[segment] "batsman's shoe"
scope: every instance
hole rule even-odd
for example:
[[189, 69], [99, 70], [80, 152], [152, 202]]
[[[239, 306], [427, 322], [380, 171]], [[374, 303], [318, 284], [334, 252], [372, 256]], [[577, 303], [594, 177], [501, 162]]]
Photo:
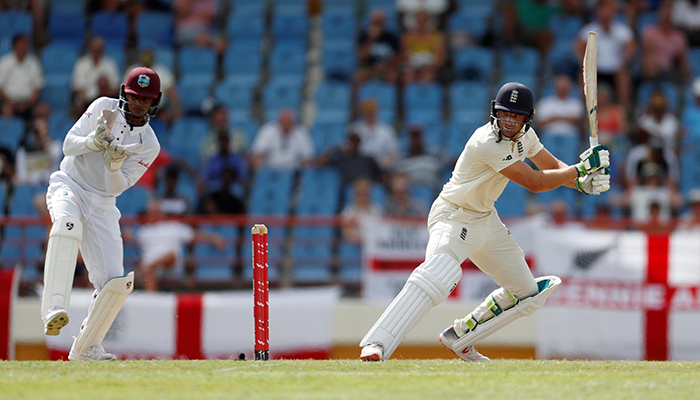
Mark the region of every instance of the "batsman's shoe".
[[383, 347], [379, 344], [370, 344], [363, 347], [360, 358], [362, 361], [369, 362], [377, 362], [382, 361], [383, 356], [384, 352]]
[[60, 334], [60, 329], [66, 325], [67, 325], [69, 321], [68, 314], [64, 308], [60, 307], [52, 307], [47, 313], [44, 319], [45, 334], [48, 335], [55, 336]]
[[462, 348], [453, 349], [453, 343], [459, 338], [452, 325], [440, 334], [439, 340], [444, 346], [466, 362], [490, 362], [489, 358], [482, 355], [476, 350], [474, 346], [470, 346]]
[[86, 352], [82, 353], [75, 353], [72, 348], [68, 356], [69, 360], [74, 361], [113, 361], [118, 359], [115, 354], [107, 353], [101, 345], [96, 345], [89, 348]]

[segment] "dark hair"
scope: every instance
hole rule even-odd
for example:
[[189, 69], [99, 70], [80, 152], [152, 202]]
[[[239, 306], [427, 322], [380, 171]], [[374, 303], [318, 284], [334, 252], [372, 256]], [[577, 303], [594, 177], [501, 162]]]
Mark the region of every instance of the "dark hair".
[[12, 38], [12, 45], [13, 49], [14, 47], [18, 41], [24, 38], [24, 39], [28, 39], [28, 37], [26, 34], [22, 33], [17, 33], [19, 34], [15, 34]]

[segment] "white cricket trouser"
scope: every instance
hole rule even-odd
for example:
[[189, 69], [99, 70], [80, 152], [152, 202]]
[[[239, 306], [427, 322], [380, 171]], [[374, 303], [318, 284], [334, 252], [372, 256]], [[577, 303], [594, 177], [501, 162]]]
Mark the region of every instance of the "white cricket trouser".
[[47, 192], [47, 206], [53, 223], [61, 217], [69, 216], [77, 218], [83, 223], [83, 235], [80, 245], [80, 250], [89, 274], [89, 280], [99, 292], [110, 279], [124, 275], [123, 260], [123, 245], [119, 223], [121, 215], [116, 206], [116, 199], [112, 197], [106, 197], [86, 191], [64, 172], [58, 171], [51, 175]]
[[435, 254], [446, 254], [451, 256], [461, 264], [466, 258], [470, 258], [478, 268], [493, 278], [496, 283], [518, 298], [524, 298], [538, 293], [536, 282], [525, 260], [524, 253], [496, 213], [478, 213], [467, 210], [439, 197], [432, 205], [428, 219], [428, 225], [430, 237], [426, 250], [426, 260]]

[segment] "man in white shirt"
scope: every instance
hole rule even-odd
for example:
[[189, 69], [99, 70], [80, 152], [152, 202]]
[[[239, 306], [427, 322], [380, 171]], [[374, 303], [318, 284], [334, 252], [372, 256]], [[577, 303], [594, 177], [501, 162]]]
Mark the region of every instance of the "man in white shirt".
[[570, 95], [571, 81], [569, 77], [565, 75], [559, 75], [554, 82], [554, 95], [546, 97], [539, 102], [537, 106], [536, 122], [539, 130], [545, 135], [558, 135], [570, 137], [577, 140], [581, 131], [582, 118], [584, 111], [583, 102], [579, 99], [575, 98]]
[[142, 67], [131, 71], [120, 90], [119, 99], [102, 97], [92, 103], [66, 135], [63, 145], [64, 158], [60, 165], [60, 169], [51, 175], [46, 197], [48, 209], [53, 223], [48, 240], [44, 273], [44, 288], [41, 311], [46, 335], [57, 335], [68, 322], [68, 309], [73, 278], [79, 248], [95, 290], [88, 314], [70, 351], [69, 360], [90, 361], [115, 360], [116, 355], [104, 352], [101, 343], [129, 293], [133, 290], [134, 278], [133, 272], [123, 277], [123, 245], [119, 223], [120, 213], [116, 206], [116, 197], [136, 183], [159, 154], [160, 146], [155, 133], [148, 123], [157, 113], [161, 94], [159, 77], [153, 70]]
[[29, 52], [29, 37], [20, 34], [12, 38], [12, 51], [0, 58], [0, 99], [2, 103], [2, 112], [3, 116], [21, 115], [27, 117], [31, 116], [31, 112], [39, 97], [40, 91], [44, 84], [43, 72], [39, 58]]
[[607, 83], [614, 87], [620, 104], [626, 108], [631, 106], [631, 75], [629, 69], [636, 52], [636, 43], [632, 29], [623, 22], [616, 19], [614, 3], [600, 1], [597, 10], [597, 20], [584, 26], [581, 30], [575, 44], [576, 52], [580, 60], [583, 59], [589, 31], [597, 32], [598, 36], [598, 81]]
[[307, 129], [301, 125], [296, 125], [294, 112], [290, 109], [281, 109], [277, 120], [269, 122], [261, 127], [253, 142], [251, 149], [252, 155], [251, 163], [254, 170], [264, 167], [296, 170], [310, 163], [314, 155], [314, 147]]
[[[570, 166], [559, 160], [546, 150], [530, 126], [535, 112], [533, 94], [524, 84], [511, 82], [502, 86], [492, 104], [490, 121], [475, 131], [468, 141], [456, 164], [452, 175], [433, 204], [428, 217], [429, 238], [425, 261], [414, 270], [401, 291], [360, 343], [362, 361], [385, 361], [390, 357], [402, 339], [432, 308], [445, 300], [454, 289], [462, 276], [461, 264], [468, 257], [483, 271], [491, 276], [500, 287], [489, 295], [485, 301], [464, 318], [458, 319], [438, 336], [441, 343], [464, 361], [489, 362], [473, 346], [485, 337], [521, 316], [530, 315], [542, 306], [548, 296], [562, 280], [554, 276], [534, 278], [525, 260], [523, 252], [500, 219], [494, 205], [510, 180], [535, 192], [552, 190], [563, 185], [590, 194], [598, 194], [609, 189], [609, 154], [606, 146], [596, 146], [581, 154], [579, 163]], [[539, 170], [534, 169], [524, 162], [528, 157]]]
[[71, 88], [74, 93], [74, 104], [76, 108], [76, 114], [83, 112], [88, 104], [98, 97], [100, 90], [98, 82], [103, 76], [107, 80], [109, 87], [108, 91], [116, 93], [119, 77], [120, 76], [116, 62], [113, 58], [104, 54], [105, 43], [103, 38], [99, 37], [94, 37], [89, 41], [88, 48], [88, 53], [78, 59], [75, 64], [72, 74], [71, 83]]
[[361, 154], [370, 156], [375, 159], [382, 169], [389, 170], [394, 166], [398, 159], [399, 153], [399, 147], [396, 132], [392, 126], [381, 121], [377, 118], [378, 106], [376, 100], [372, 99], [367, 99], [360, 104], [361, 119], [351, 124], [349, 130], [359, 133], [361, 140], [361, 145], [360, 150]]

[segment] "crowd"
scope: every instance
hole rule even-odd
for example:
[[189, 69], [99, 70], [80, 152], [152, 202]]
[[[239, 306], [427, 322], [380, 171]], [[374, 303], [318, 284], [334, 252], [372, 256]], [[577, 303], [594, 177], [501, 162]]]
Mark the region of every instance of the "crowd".
[[[358, 244], [360, 219], [374, 216], [425, 217], [433, 197], [445, 182], [459, 152], [466, 141], [474, 128], [486, 123], [488, 104], [501, 82], [519, 77], [537, 93], [534, 126], [544, 144], [567, 143], [575, 155], [586, 144], [588, 131], [583, 105], [580, 67], [588, 30], [599, 34], [598, 72], [600, 141], [612, 149], [613, 189], [599, 199], [567, 203], [566, 218], [582, 217], [589, 226], [649, 229], [687, 228], [698, 221], [698, 176], [685, 167], [700, 151], [696, 121], [700, 121], [700, 40], [700, 3], [690, 0], [581, 1], [503, 0], [483, 3], [453, 0], [397, 0], [266, 2], [254, 0], [90, 1], [78, 12], [89, 21], [105, 14], [122, 17], [126, 24], [120, 42], [95, 28], [83, 38], [72, 38], [82, 46], [65, 83], [67, 105], [60, 109], [48, 94], [49, 78], [54, 79], [53, 65], [41, 57], [44, 50], [62, 40], [50, 17], [65, 11], [50, 2], [0, 2], [0, 14], [18, 12], [31, 15], [32, 31], [15, 32], [11, 38], [0, 37], [4, 46], [0, 58], [0, 161], [5, 215], [12, 215], [15, 188], [24, 185], [45, 186], [61, 159], [61, 141], [70, 125], [98, 96], [116, 97], [125, 72], [137, 65], [151, 66], [160, 76], [163, 90], [161, 113], [151, 123], [163, 145], [161, 153], [139, 183], [157, 204], [159, 212], [170, 214], [246, 214], [256, 205], [249, 200], [258, 170], [279, 169], [296, 172], [311, 168], [332, 168], [338, 172], [340, 196], [333, 213], [346, 219], [341, 238]], [[336, 6], [358, 17], [351, 43], [355, 67], [350, 76], [328, 73], [317, 81], [304, 71], [303, 88], [311, 93], [320, 84], [342, 84], [349, 88], [349, 105], [332, 123], [341, 133], [322, 143], [315, 133], [327, 117], [319, 104], [317, 116], [298, 102], [262, 111], [266, 73], [259, 73], [248, 93], [255, 100], [240, 111], [208, 93], [199, 106], [189, 107], [195, 92], [184, 91], [185, 70], [165, 57], [157, 37], [139, 37], [141, 16], [160, 12], [171, 20], [173, 30], [167, 47], [172, 55], [191, 47], [210, 50], [216, 60], [215, 72], [209, 77], [212, 90], [227, 77], [224, 68], [229, 50], [242, 42], [230, 24], [245, 15], [255, 18], [298, 13], [300, 18], [326, 18]], [[460, 83], [489, 95], [472, 109], [458, 109], [446, 99]], [[438, 102], [430, 109], [413, 109], [404, 100], [412, 88], [438, 88]], [[506, 53], [535, 54], [534, 74], [525, 74], [525, 60], [522, 70], [507, 70]], [[531, 211], [561, 213], [561, 200], [542, 204], [534, 194], [512, 200], [527, 202]], [[495, 56], [489, 66], [479, 69], [480, 60], [459, 61], [459, 56], [477, 48]], [[394, 90], [393, 101], [366, 93], [366, 88], [379, 83]], [[284, 38], [242, 35], [265, 50]], [[303, 40], [304, 50], [323, 48], [312, 37]], [[187, 137], [194, 140], [180, 143], [175, 131], [190, 128]], [[37, 190], [35, 204], [41, 209], [44, 192]], [[629, 217], [629, 224], [621, 224], [616, 217]], [[330, 34], [320, 32], [328, 45]]]

